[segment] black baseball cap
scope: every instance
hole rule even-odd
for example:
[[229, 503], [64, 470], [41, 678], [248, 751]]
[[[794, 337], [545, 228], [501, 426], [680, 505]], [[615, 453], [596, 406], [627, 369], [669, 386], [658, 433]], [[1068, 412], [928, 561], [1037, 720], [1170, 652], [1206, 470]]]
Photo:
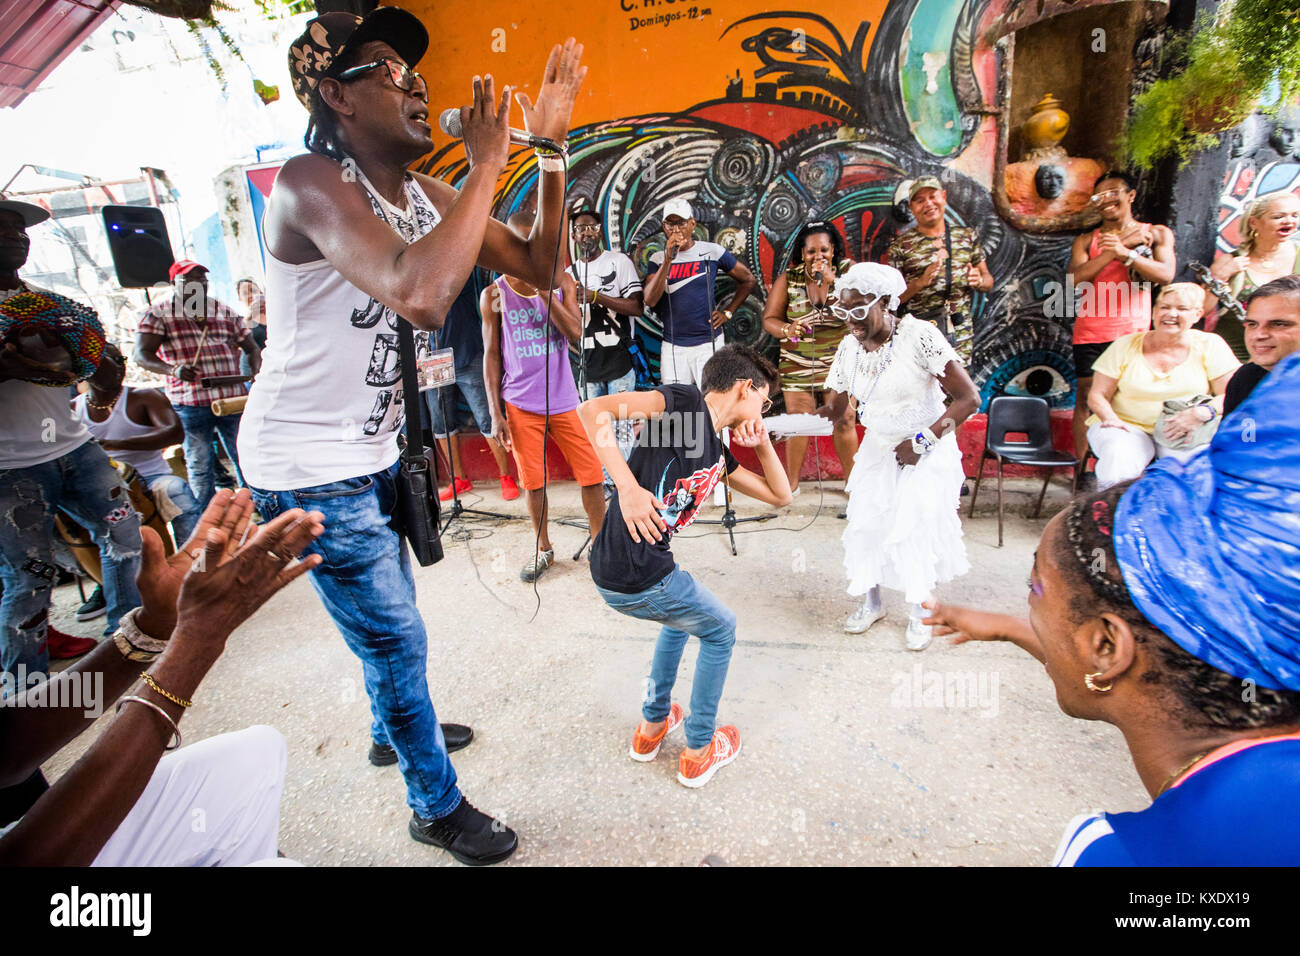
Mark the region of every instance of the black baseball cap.
[[332, 75], [332, 67], [349, 52], [369, 42], [377, 40], [388, 43], [412, 69], [422, 59], [429, 45], [428, 32], [419, 19], [405, 9], [389, 6], [379, 6], [364, 17], [341, 11], [325, 13], [311, 20], [303, 33], [292, 43], [289, 54], [289, 64], [295, 95], [305, 107], [310, 108], [310, 96], [321, 78]]

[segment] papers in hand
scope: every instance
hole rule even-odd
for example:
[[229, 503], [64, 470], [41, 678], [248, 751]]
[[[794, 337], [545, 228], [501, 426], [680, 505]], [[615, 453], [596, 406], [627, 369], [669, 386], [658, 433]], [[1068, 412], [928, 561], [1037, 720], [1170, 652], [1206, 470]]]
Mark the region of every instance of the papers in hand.
[[771, 416], [763, 420], [769, 434], [774, 437], [817, 436], [832, 435], [835, 423], [828, 419], [811, 413], [796, 413]]

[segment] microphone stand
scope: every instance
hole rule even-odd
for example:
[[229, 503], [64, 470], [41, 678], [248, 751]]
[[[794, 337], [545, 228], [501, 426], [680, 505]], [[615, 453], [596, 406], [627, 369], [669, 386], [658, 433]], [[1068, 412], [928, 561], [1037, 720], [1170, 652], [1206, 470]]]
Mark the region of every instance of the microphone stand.
[[[444, 426], [448, 428], [446, 440], [452, 498], [451, 507], [443, 514], [444, 519], [439, 531], [439, 535], [445, 534], [452, 522], [466, 515], [497, 520], [522, 520], [522, 516], [466, 507], [461, 503], [456, 486], [456, 479], [454, 463], [452, 459], [452, 433], [450, 429], [451, 418], [447, 395], [449, 387], [445, 385], [438, 389], [438, 400], [442, 408]], [[435, 453], [433, 457], [434, 465], [434, 483], [436, 488], [438, 478], [438, 463], [441, 457]], [[437, 339], [441, 339], [446, 327], [446, 323], [438, 332]], [[442, 348], [443, 342], [435, 340], [438, 348]], [[434, 435], [434, 444], [437, 445], [437, 439]], [[461, 449], [462, 457], [465, 449]]]
[[[577, 245], [577, 249], [583, 263], [583, 300], [580, 305], [581, 324], [578, 347], [579, 359], [579, 369], [578, 388], [580, 400], [586, 400], [585, 392], [586, 386], [586, 334], [591, 318], [590, 303], [585, 301], [588, 288], [589, 272], [589, 263], [582, 255], [581, 245]], [[583, 552], [592, 541], [591, 531], [586, 521], [576, 518], [559, 518], [556, 523], [560, 525], [578, 528], [589, 531], [586, 539], [571, 559], [578, 562]]]
[[[752, 516], [738, 517], [733, 507], [729, 476], [724, 467], [723, 478], [725, 508], [721, 519], [696, 519], [696, 524], [719, 524], [726, 530], [732, 555], [738, 555], [734, 534], [734, 528], [738, 523], [760, 522], [779, 517], [774, 511]], [[715, 308], [713, 283], [707, 283], [709, 333], [713, 354], [716, 354], [716, 335], [712, 325], [712, 318]]]

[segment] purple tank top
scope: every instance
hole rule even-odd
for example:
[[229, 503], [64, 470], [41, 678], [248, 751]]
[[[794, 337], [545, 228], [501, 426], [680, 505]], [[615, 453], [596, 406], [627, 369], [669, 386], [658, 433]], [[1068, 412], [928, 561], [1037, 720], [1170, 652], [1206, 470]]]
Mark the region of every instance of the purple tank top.
[[[505, 401], [525, 411], [543, 415], [548, 410], [547, 385], [549, 375], [549, 412], [554, 414], [572, 411], [580, 403], [571, 368], [567, 341], [559, 330], [546, 320], [545, 296], [524, 297], [513, 291], [502, 277], [495, 282], [500, 294], [501, 312], [501, 349], [503, 364], [502, 396]], [[558, 288], [554, 294], [557, 301], [562, 301], [562, 293]], [[546, 368], [549, 348], [549, 373]]]

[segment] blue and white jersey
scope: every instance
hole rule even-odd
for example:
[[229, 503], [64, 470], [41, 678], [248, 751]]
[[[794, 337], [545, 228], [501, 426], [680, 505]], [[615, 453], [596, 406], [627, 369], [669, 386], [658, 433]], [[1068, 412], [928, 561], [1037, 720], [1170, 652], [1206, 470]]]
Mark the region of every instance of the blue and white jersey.
[[1129, 813], [1083, 815], [1070, 822], [1051, 865], [1060, 866], [1300, 866], [1300, 814], [1295, 810], [1300, 799], [1300, 738], [1299, 734], [1234, 742], [1208, 755], [1192, 772], [1160, 796], [1145, 810]]
[[[707, 344], [718, 333], [710, 328], [711, 310], [718, 308], [714, 285], [718, 272], [729, 272], [738, 264], [735, 256], [717, 243], [697, 240], [687, 249], [678, 251], [671, 265], [664, 296], [653, 309], [663, 325], [663, 341], [680, 346]], [[661, 250], [650, 257], [650, 264], [656, 272], [665, 258]]]

